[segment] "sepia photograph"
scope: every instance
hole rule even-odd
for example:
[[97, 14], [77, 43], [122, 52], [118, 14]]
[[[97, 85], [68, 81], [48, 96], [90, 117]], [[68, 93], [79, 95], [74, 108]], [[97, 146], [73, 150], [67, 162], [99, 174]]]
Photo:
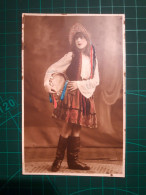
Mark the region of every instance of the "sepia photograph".
[[84, 176], [125, 177], [125, 156], [126, 122], [125, 93], [126, 89], [125, 79], [126, 75], [125, 60], [125, 14], [33, 14], [23, 13], [22, 16], [22, 173], [25, 175], [59, 175]]

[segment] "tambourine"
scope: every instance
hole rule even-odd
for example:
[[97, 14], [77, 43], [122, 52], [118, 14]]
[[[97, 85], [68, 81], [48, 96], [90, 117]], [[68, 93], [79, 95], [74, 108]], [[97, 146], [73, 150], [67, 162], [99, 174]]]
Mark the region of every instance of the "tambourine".
[[56, 73], [52, 74], [49, 80], [49, 83], [51, 90], [49, 94], [49, 99], [52, 104], [53, 101], [54, 105], [54, 109], [55, 108], [57, 107], [57, 103], [59, 100], [63, 100], [65, 95], [66, 90], [68, 82], [68, 80], [67, 76], [63, 73]]

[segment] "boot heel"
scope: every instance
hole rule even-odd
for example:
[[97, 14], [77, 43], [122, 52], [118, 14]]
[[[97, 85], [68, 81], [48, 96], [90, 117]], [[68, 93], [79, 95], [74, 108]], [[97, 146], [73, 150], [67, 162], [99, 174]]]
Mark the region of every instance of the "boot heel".
[[80, 150], [80, 137], [71, 137], [71, 135], [68, 139], [67, 150], [67, 161], [69, 169], [82, 170], [90, 170], [90, 167], [84, 163], [80, 162], [78, 159], [78, 154]]

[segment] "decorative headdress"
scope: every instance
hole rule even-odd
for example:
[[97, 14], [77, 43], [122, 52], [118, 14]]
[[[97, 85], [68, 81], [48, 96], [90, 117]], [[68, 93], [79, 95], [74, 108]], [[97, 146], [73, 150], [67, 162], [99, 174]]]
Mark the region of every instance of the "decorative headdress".
[[76, 33], [81, 32], [86, 36], [84, 37], [87, 37], [90, 41], [90, 36], [86, 29], [79, 23], [75, 23], [71, 28], [69, 34], [69, 42], [71, 46], [73, 39], [73, 38]]

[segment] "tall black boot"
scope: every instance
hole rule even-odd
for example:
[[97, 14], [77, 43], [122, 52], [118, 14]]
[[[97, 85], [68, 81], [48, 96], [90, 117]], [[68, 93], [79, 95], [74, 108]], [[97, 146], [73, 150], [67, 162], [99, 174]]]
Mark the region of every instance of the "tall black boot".
[[60, 168], [62, 162], [64, 158], [65, 150], [67, 146], [67, 142], [68, 138], [65, 138], [60, 135], [59, 142], [58, 140], [58, 145], [56, 155], [56, 157], [52, 165], [52, 169], [51, 167], [52, 172], [57, 172]]
[[90, 167], [86, 165], [86, 164], [79, 161], [78, 158], [78, 154], [80, 150], [80, 137], [71, 137], [71, 135], [68, 139], [67, 150], [67, 160], [69, 169], [84, 170], [89, 170], [90, 168]]

